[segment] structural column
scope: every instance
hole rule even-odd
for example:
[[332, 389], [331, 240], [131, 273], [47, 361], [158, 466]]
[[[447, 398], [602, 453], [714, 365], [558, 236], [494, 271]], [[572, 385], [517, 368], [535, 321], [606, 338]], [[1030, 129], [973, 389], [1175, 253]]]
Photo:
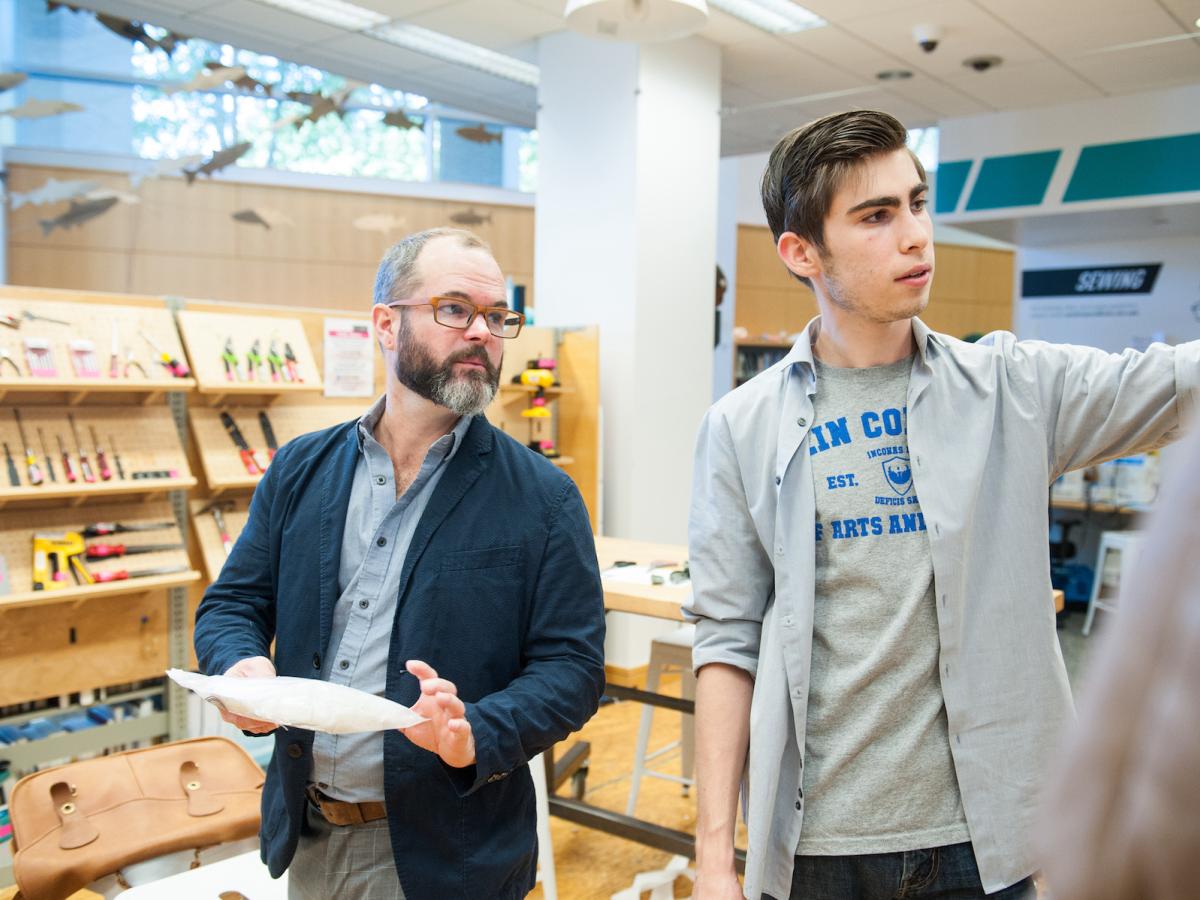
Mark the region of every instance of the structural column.
[[606, 534], [644, 540], [685, 542], [694, 439], [701, 417], [711, 401], [714, 284], [718, 186], [720, 59], [718, 46], [699, 39], [644, 45], [607, 42], [566, 32], [544, 38], [540, 46], [539, 167], [536, 213], [535, 280], [538, 325], [600, 324], [603, 425], [603, 526]]

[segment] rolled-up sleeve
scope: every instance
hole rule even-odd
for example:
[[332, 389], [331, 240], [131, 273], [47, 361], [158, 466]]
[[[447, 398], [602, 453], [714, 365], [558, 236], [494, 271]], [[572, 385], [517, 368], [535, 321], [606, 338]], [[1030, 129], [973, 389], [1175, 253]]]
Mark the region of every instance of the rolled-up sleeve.
[[684, 607], [685, 618], [696, 623], [693, 653], [694, 671], [712, 663], [728, 664], [756, 676], [762, 620], [774, 588], [774, 570], [751, 517], [745, 488], [727, 418], [716, 408], [709, 411], [701, 425], [695, 453], [694, 479], [689, 519], [689, 560], [694, 594]]

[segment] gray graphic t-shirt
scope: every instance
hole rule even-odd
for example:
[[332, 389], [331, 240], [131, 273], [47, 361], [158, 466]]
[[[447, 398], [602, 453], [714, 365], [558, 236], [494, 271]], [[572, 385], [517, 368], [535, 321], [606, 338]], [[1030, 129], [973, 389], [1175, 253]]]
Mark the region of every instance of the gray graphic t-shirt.
[[808, 438], [816, 498], [816, 597], [803, 777], [806, 811], [798, 852], [804, 855], [843, 855], [906, 851], [969, 840], [948, 739], [946, 715], [938, 672], [940, 644], [935, 610], [929, 538], [913, 482], [908, 450], [906, 397], [912, 358], [890, 365], [864, 369], [833, 368], [817, 362], [813, 425]]

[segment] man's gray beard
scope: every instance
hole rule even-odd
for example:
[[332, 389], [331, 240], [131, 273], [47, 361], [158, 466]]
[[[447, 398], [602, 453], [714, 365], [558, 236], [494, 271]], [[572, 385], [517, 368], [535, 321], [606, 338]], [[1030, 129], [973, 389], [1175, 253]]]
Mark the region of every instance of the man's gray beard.
[[432, 385], [432, 401], [461, 416], [473, 416], [483, 411], [493, 400], [497, 391], [497, 386], [477, 378], [472, 375], [462, 377], [437, 378]]

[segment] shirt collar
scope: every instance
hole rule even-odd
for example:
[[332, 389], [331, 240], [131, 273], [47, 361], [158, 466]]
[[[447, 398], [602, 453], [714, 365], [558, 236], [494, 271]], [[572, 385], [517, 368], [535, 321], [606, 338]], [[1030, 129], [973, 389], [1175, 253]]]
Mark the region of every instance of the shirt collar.
[[[812, 347], [819, 334], [821, 317], [816, 315], [805, 327], [784, 360], [791, 369], [798, 364], [806, 368], [806, 373], [815, 385], [815, 370]], [[911, 321], [920, 366], [928, 368], [930, 358], [939, 345], [938, 335], [915, 316]]]
[[[359, 450], [362, 451], [366, 438], [373, 437], [374, 431], [386, 408], [386, 394], [380, 396], [357, 422], [356, 435]], [[446, 461], [452, 459], [461, 445], [474, 416], [461, 416], [457, 422], [451, 432], [434, 442], [434, 448], [447, 439], [449, 444], [444, 457]]]

